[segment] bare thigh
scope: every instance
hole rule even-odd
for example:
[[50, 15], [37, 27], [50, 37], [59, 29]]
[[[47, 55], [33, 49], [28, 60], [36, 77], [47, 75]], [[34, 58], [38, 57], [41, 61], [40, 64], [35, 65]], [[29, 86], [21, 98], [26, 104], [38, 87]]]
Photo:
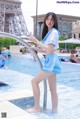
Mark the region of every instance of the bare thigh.
[[41, 71], [38, 75], [37, 75], [32, 79], [36, 82], [39, 83], [47, 78], [53, 74], [54, 73]]
[[57, 90], [56, 85], [56, 74], [54, 73], [48, 77], [48, 80], [50, 91], [56, 92], [56, 88]]

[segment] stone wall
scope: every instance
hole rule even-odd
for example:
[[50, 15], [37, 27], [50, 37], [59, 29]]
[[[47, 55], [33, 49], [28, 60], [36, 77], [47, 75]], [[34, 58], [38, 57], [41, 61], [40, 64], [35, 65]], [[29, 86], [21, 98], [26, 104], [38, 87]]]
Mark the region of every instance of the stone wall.
[[80, 39], [80, 20], [76, 20], [78, 21], [72, 23], [72, 37], [79, 39]]

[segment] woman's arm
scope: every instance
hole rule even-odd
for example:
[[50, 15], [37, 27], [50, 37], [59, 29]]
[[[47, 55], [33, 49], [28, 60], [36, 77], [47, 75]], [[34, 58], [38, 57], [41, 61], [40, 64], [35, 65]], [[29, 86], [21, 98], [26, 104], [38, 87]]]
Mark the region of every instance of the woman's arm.
[[[39, 40], [38, 42], [38, 38], [37, 40], [34, 36], [30, 36], [29, 39], [39, 46], [41, 49], [42, 52], [49, 53], [53, 53], [54, 49], [54, 45], [51, 43], [48, 45], [42, 44]], [[40, 50], [40, 49], [36, 49], [39, 50]]]
[[42, 44], [39, 40], [38, 42], [38, 38], [37, 40], [34, 36], [31, 36], [28, 38], [36, 44], [43, 49], [47, 50], [45, 49], [47, 49], [47, 45]]
[[42, 53], [46, 53], [44, 52], [46, 51], [38, 47], [30, 47], [34, 50]]

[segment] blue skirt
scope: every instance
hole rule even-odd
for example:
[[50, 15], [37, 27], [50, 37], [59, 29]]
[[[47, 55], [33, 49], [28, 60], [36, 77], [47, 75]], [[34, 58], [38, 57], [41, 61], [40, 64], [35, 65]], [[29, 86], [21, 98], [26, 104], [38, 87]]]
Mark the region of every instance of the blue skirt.
[[61, 73], [61, 63], [57, 55], [55, 54], [48, 54], [48, 56], [47, 54], [44, 62], [42, 66], [42, 70], [46, 72], [53, 72], [57, 74]]

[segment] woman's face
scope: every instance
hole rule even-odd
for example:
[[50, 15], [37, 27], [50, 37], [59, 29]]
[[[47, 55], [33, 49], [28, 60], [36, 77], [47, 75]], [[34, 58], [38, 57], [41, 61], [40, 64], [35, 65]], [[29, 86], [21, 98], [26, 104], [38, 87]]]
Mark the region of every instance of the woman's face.
[[51, 15], [46, 19], [46, 24], [48, 28], [49, 31], [53, 26], [54, 24], [54, 20]]

